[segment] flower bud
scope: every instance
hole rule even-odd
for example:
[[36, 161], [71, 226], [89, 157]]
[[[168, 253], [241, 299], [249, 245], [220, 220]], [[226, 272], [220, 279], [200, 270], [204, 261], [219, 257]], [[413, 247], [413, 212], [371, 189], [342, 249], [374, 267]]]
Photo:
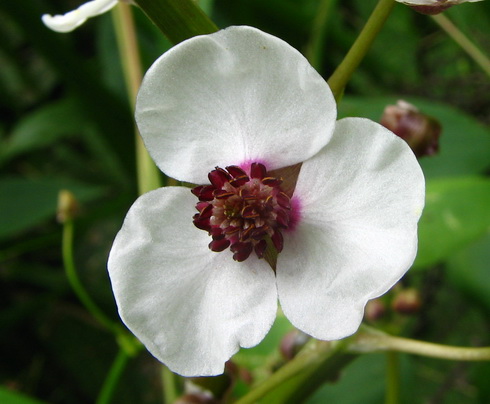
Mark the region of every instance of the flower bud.
[[[245, 374], [236, 364], [230, 360], [225, 363], [224, 373], [213, 377], [193, 377], [187, 379], [186, 392], [196, 394], [203, 399], [207, 396], [218, 401], [229, 393], [232, 389], [237, 379], [242, 378], [242, 375], [250, 377], [251, 376]], [[214, 401], [209, 401], [211, 403]]]
[[401, 291], [393, 298], [392, 305], [393, 310], [399, 313], [404, 314], [413, 314], [418, 312], [422, 304], [421, 297], [419, 291], [413, 288], [408, 288]]
[[466, 2], [475, 2], [481, 0], [397, 0], [397, 1], [409, 6], [414, 10], [422, 14], [429, 15], [435, 15], [440, 13], [444, 11], [450, 7]]
[[371, 322], [378, 320], [384, 316], [386, 312], [386, 307], [384, 303], [379, 299], [373, 299], [375, 300], [371, 300], [366, 304], [365, 311], [365, 319]]
[[70, 191], [66, 190], [61, 190], [58, 195], [57, 218], [58, 222], [62, 224], [69, 220], [71, 220], [78, 214], [79, 210], [79, 205], [74, 195]]
[[421, 157], [425, 155], [432, 155], [437, 153], [439, 149], [439, 139], [441, 131], [441, 126], [435, 119], [422, 113], [414, 106], [402, 100], [398, 100], [397, 105], [390, 105], [386, 107], [381, 118], [381, 124], [406, 141], [409, 145], [417, 157]]
[[216, 400], [212, 397], [206, 394], [200, 393], [197, 394], [195, 393], [191, 394], [186, 394], [178, 398], [174, 403], [175, 404], [218, 404], [218, 401]]
[[282, 340], [279, 348], [282, 356], [285, 360], [289, 360], [293, 359], [300, 350], [308, 341], [310, 337], [306, 334], [298, 330], [292, 330], [285, 335]]

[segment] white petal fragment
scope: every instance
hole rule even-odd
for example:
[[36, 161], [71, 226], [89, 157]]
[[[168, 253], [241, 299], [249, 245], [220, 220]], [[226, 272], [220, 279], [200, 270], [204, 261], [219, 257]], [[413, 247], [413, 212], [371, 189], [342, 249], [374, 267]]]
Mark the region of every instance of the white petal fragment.
[[409, 5], [414, 5], [433, 6], [454, 5], [455, 5], [467, 2], [472, 2], [483, 1], [481, 0], [395, 0], [397, 1], [404, 4]]
[[194, 183], [204, 183], [208, 172], [215, 167], [257, 161], [265, 163], [268, 169], [280, 168], [303, 161], [318, 152], [330, 139], [336, 119], [336, 105], [328, 85], [299, 52], [282, 40], [251, 27], [231, 27], [214, 34], [192, 38], [176, 46], [159, 58], [146, 74], [137, 100], [136, 119], [147, 148], [161, 170], [172, 177]]
[[251, 347], [260, 342], [268, 331], [275, 318], [277, 306], [277, 296], [274, 274], [265, 261], [252, 257], [242, 263], [234, 262], [230, 250], [215, 254], [207, 248], [211, 239], [207, 233], [194, 227], [192, 220], [196, 199], [187, 188], [171, 187], [158, 189], [140, 197], [131, 208], [111, 250], [108, 266], [113, 289], [121, 318], [132, 332], [141, 340], [152, 354], [174, 371], [185, 376], [201, 376], [216, 375], [223, 372], [224, 364], [240, 347]]
[[421, 169], [414, 155], [405, 142], [383, 127], [369, 120], [358, 118], [348, 118], [338, 122], [331, 142], [317, 155], [303, 164], [295, 192], [301, 204], [301, 220], [295, 231], [285, 235], [284, 251], [278, 257], [277, 281], [279, 297], [284, 313], [296, 327], [317, 338], [330, 340], [343, 338], [355, 332], [362, 320], [364, 307], [367, 301], [384, 293], [409, 269], [415, 257], [417, 248], [417, 223], [424, 205], [425, 183]]
[[63, 33], [70, 32], [85, 22], [89, 18], [102, 14], [109, 10], [117, 4], [118, 0], [93, 0], [83, 4], [77, 9], [69, 12], [63, 15], [56, 15], [52, 16], [47, 14], [42, 15], [42, 20], [46, 26], [52, 30]]

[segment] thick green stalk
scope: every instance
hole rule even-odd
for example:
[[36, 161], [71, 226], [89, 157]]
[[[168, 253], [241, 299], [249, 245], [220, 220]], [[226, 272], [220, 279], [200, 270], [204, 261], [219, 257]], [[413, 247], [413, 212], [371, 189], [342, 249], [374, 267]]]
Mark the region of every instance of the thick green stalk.
[[463, 361], [490, 361], [490, 347], [459, 347], [432, 343], [393, 336], [364, 325], [362, 325], [360, 332], [356, 334], [355, 339], [349, 348], [352, 352], [359, 352], [394, 351], [441, 359]]
[[482, 69], [490, 77], [490, 60], [463, 32], [459, 30], [457, 26], [449, 20], [444, 14], [432, 15], [433, 20], [467, 53]]
[[341, 63], [327, 81], [337, 101], [341, 98], [345, 87], [352, 75], [359, 65], [367, 53], [391, 12], [396, 0], [379, 0], [379, 1], [358, 37]]
[[338, 372], [358, 355], [347, 352], [349, 339], [332, 342], [311, 340], [296, 357], [281, 368], [242, 398], [234, 404], [252, 404], [260, 401], [268, 404], [299, 403], [326, 381], [334, 379], [338, 376]]
[[120, 349], [114, 361], [104, 382], [103, 386], [97, 399], [96, 404], [108, 404], [111, 402], [113, 395], [130, 357], [125, 349]]
[[[134, 111], [137, 93], [141, 84], [142, 76], [142, 72], [140, 56], [133, 17], [131, 9], [129, 5], [124, 3], [120, 3], [114, 8], [112, 13], [121, 62], [126, 83], [131, 110]], [[155, 164], [149, 155], [138, 132], [137, 128], [135, 128], [136, 166], [139, 194], [161, 187], [159, 171]]]
[[176, 44], [197, 35], [209, 34], [217, 31], [219, 29], [200, 8], [196, 3], [191, 0], [135, 0], [135, 2], [147, 15], [172, 43]]

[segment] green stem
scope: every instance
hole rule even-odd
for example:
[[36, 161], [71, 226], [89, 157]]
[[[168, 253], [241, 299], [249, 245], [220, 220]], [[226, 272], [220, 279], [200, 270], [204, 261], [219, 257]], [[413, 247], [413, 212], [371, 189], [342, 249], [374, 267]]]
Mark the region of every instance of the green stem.
[[147, 15], [172, 43], [176, 44], [194, 36], [216, 32], [218, 28], [200, 8], [196, 3], [191, 0], [134, 0]]
[[321, 1], [318, 7], [311, 31], [310, 40], [305, 51], [305, 55], [313, 67], [318, 71], [322, 70], [324, 55], [324, 46], [327, 32], [328, 20], [332, 14], [332, 10], [338, 2], [338, 0], [321, 0]]
[[392, 336], [366, 326], [362, 326], [362, 331], [355, 335], [355, 340], [349, 347], [352, 352], [356, 352], [395, 351], [442, 359], [462, 361], [490, 361], [490, 347], [459, 347], [432, 343], [405, 338]]
[[[119, 3], [112, 12], [116, 37], [128, 93], [129, 102], [132, 110], [134, 110], [137, 93], [139, 89], [142, 78], [142, 72], [140, 54], [136, 37], [136, 32], [131, 9], [129, 5], [124, 3]], [[135, 128], [136, 166], [139, 195], [160, 187], [161, 183], [158, 169], [149, 155], [138, 132], [137, 128]]]
[[365, 56], [370, 48], [374, 40], [382, 28], [389, 15], [395, 3], [395, 0], [379, 0], [376, 6], [361, 32], [343, 60], [328, 80], [328, 83], [337, 101], [340, 99], [346, 85], [350, 78]]
[[331, 379], [335, 379], [341, 369], [357, 356], [346, 352], [349, 343], [347, 338], [346, 340], [331, 342], [314, 340], [310, 341], [296, 357], [273, 374], [265, 381], [236, 402], [234, 404], [252, 404], [265, 397], [264, 402], [300, 402], [322, 384]]
[[105, 380], [102, 388], [97, 399], [96, 404], [108, 404], [110, 403], [118, 383], [125, 369], [127, 364], [130, 357], [124, 349], [120, 349], [113, 363]]
[[439, 14], [431, 16], [436, 23], [469, 55], [482, 69], [490, 77], [490, 59], [461, 31], [443, 14]]
[[94, 302], [86, 291], [78, 277], [73, 256], [73, 239], [74, 227], [72, 219], [68, 219], [63, 223], [62, 244], [62, 253], [63, 261], [67, 278], [74, 292], [85, 307], [94, 317], [99, 323], [116, 334], [122, 333], [121, 327], [116, 323], [110, 320]]
[[387, 376], [386, 395], [385, 404], [399, 404], [400, 390], [399, 359], [399, 354], [391, 351], [386, 353], [387, 359]]

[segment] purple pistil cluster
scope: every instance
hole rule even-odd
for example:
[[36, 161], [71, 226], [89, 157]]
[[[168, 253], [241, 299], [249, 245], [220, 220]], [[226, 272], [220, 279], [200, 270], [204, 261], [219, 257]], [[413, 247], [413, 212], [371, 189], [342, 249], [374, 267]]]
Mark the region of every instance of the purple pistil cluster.
[[266, 168], [262, 163], [252, 163], [249, 175], [241, 168], [237, 166], [229, 166], [224, 169], [217, 167], [207, 175], [212, 185], [202, 185], [191, 190], [200, 199], [195, 208], [200, 212], [194, 215], [193, 222], [196, 227], [207, 231], [212, 238], [209, 247], [212, 251], [220, 252], [229, 247], [233, 254], [234, 260], [241, 262], [248, 258], [253, 250], [259, 258], [263, 258], [267, 247], [267, 239], [271, 240], [278, 253], [283, 250], [283, 238], [281, 230], [289, 228], [291, 209], [290, 198], [280, 188], [283, 179], [268, 176]]

